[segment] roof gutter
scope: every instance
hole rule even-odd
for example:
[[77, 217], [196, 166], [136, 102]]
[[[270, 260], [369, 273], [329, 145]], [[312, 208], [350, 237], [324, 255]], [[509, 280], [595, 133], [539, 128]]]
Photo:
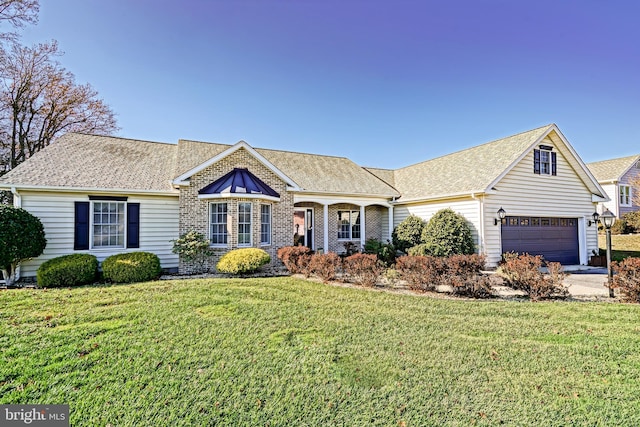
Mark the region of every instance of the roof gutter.
[[144, 190], [138, 189], [112, 188], [100, 188], [78, 187], [48, 186], [24, 185], [0, 184], [0, 189], [5, 189], [13, 191], [14, 189], [18, 189], [32, 191], [52, 191], [82, 193], [92, 192], [93, 193], [121, 193], [145, 195], [172, 196], [177, 197], [180, 193], [176, 191]]
[[434, 196], [430, 197], [419, 198], [409, 199], [402, 199], [393, 201], [392, 203], [397, 204], [410, 204], [423, 202], [427, 202], [439, 200], [444, 200], [456, 198], [469, 197], [475, 199], [479, 196], [495, 193], [490, 190], [478, 190], [470, 192], [465, 192]]

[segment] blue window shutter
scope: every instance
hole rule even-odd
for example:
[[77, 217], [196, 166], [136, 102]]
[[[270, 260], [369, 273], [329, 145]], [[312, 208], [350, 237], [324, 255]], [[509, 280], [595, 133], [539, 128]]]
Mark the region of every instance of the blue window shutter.
[[551, 152], [551, 163], [552, 175], [556, 176], [557, 174], [557, 153], [553, 152]]
[[90, 204], [89, 202], [75, 202], [74, 232], [74, 250], [85, 250], [89, 249], [89, 226]]
[[536, 149], [534, 149], [534, 173], [536, 174], [540, 174], [540, 150]]
[[140, 248], [139, 239], [139, 227], [140, 205], [139, 203], [127, 203], [127, 248]]

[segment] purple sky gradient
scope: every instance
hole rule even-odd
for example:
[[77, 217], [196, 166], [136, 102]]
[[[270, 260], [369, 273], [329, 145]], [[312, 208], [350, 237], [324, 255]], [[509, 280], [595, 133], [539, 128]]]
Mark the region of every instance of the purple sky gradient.
[[229, 0], [225, 1], [109, 0], [42, 0], [39, 25], [26, 29], [23, 41], [27, 43], [57, 39], [65, 54], [60, 61], [81, 83], [90, 82], [118, 115], [121, 136], [174, 143], [180, 138], [229, 143], [242, 139], [257, 147], [345, 156], [364, 166], [397, 168], [555, 122], [586, 162], [640, 153], [640, 2], [590, 0], [520, 1], [514, 0], [388, 1], [366, 0]]

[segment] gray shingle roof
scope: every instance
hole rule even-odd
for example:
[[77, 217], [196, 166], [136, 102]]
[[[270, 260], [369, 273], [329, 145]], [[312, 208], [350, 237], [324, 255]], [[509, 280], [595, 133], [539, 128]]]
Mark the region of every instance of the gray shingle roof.
[[618, 181], [636, 162], [640, 161], [640, 155], [634, 155], [625, 157], [589, 163], [586, 165], [594, 176], [598, 182]]
[[[256, 151], [291, 179], [305, 191], [324, 193], [386, 196], [391, 197], [400, 195], [395, 189], [353, 162], [347, 158], [267, 149], [255, 148]], [[231, 145], [180, 140], [177, 163], [178, 167], [175, 173], [176, 177], [186, 172], [227, 149], [231, 148]]]
[[395, 187], [402, 195], [400, 201], [425, 199], [449, 196], [462, 193], [483, 192], [510, 166], [522, 155], [524, 151], [544, 135], [554, 125], [549, 125], [447, 155], [396, 170], [394, 174]]
[[61, 137], [55, 142], [0, 178], [0, 184], [16, 185], [97, 189], [120, 189], [168, 192], [175, 192], [171, 182], [175, 166], [176, 144], [171, 144], [127, 139], [115, 137], [70, 133]]

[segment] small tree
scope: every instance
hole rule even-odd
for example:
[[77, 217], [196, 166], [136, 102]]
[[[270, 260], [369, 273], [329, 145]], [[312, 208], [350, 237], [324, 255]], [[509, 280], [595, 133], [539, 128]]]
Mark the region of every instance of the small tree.
[[197, 266], [197, 272], [204, 272], [204, 265], [207, 258], [213, 255], [213, 251], [210, 246], [210, 241], [201, 233], [194, 231], [190, 231], [183, 234], [177, 239], [172, 241], [173, 245], [172, 252], [178, 254], [185, 262], [194, 262]]
[[464, 217], [450, 209], [442, 209], [435, 214], [426, 225], [422, 233], [422, 241], [425, 245], [428, 252], [434, 256], [448, 256], [456, 254], [473, 254], [475, 251], [475, 247], [470, 229]]
[[414, 215], [410, 215], [395, 228], [392, 234], [393, 245], [399, 250], [403, 252], [412, 247], [421, 243], [421, 238], [425, 224], [424, 220]]
[[39, 219], [23, 209], [4, 205], [0, 205], [0, 268], [7, 286], [14, 286], [16, 278], [16, 272], [21, 262], [38, 256], [42, 254], [46, 245], [46, 240], [43, 225]]

